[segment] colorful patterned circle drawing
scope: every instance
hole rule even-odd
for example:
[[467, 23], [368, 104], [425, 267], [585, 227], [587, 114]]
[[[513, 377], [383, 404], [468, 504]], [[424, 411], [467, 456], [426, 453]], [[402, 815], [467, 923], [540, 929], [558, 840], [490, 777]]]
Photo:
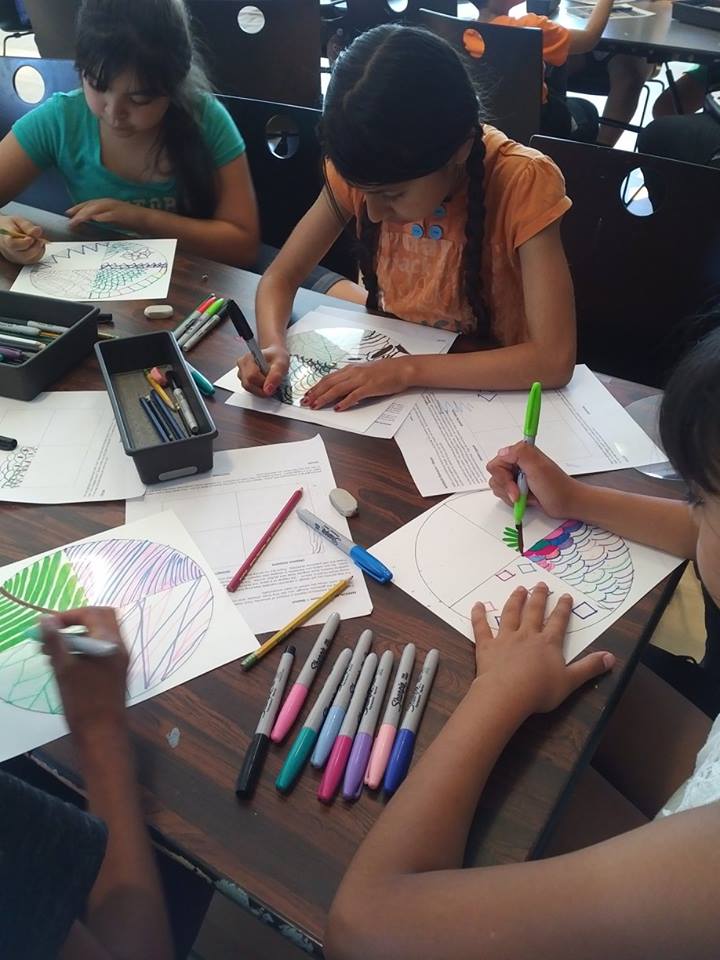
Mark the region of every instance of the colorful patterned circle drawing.
[[55, 297], [88, 300], [106, 300], [138, 293], [158, 282], [166, 275], [169, 268], [167, 257], [155, 247], [143, 241], [101, 241], [70, 245], [63, 251], [48, 255], [31, 269], [30, 282], [40, 293]]
[[27, 630], [36, 624], [41, 610], [60, 611], [92, 605], [114, 606], [130, 656], [128, 699], [140, 696], [171, 676], [191, 657], [207, 633], [213, 614], [213, 591], [207, 577], [193, 559], [167, 545], [139, 539], [107, 539], [74, 544], [35, 561], [4, 582], [0, 589], [0, 698], [11, 705], [36, 712], [56, 714], [63, 712], [48, 660], [42, 655], [39, 644], [25, 639]]

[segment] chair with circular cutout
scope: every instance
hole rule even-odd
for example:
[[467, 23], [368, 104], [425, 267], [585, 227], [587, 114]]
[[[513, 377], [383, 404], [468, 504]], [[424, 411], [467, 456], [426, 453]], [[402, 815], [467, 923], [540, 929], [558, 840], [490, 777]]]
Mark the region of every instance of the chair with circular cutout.
[[[702, 331], [693, 319], [720, 290], [720, 221], [715, 213], [720, 207], [720, 170], [601, 146], [537, 136], [530, 144], [552, 158], [562, 170], [573, 205], [562, 220], [562, 236], [574, 283], [578, 326], [578, 359], [596, 371], [655, 386], [663, 386], [678, 358]], [[640, 187], [637, 168], [650, 189], [652, 209], [632, 210], [629, 202]]]

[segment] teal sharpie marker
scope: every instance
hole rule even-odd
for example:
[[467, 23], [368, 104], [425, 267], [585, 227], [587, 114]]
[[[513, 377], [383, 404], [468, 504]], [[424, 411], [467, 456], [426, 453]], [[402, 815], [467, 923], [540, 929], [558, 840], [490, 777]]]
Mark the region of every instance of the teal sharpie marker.
[[312, 529], [350, 557], [357, 566], [374, 579], [381, 583], [386, 583], [392, 580], [393, 575], [391, 571], [375, 557], [362, 547], [354, 543], [306, 509], [301, 508], [296, 511], [299, 518]]
[[197, 385], [201, 393], [206, 396], [212, 396], [215, 392], [215, 387], [202, 373], [195, 368], [185, 359], [186, 366], [190, 374]]
[[[541, 407], [542, 393], [542, 387], [540, 382], [534, 382], [529, 393], [526, 410], [523, 441], [529, 445], [534, 446], [537, 434]], [[520, 492], [520, 496], [514, 505], [514, 517], [518, 538], [519, 553], [523, 553], [523, 535], [522, 524], [526, 509], [529, 490], [526, 476], [521, 470], [518, 474], [517, 483]]]
[[340, 653], [322, 689], [303, 726], [289, 751], [275, 783], [276, 789], [282, 793], [288, 793], [293, 787], [303, 770], [313, 750], [321, 728], [337, 689], [348, 668], [352, 655], [350, 648], [345, 648]]

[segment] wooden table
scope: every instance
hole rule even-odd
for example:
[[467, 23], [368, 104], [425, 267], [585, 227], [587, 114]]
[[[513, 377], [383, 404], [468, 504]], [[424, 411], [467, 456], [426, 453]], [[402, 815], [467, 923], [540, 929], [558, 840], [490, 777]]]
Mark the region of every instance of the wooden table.
[[[233, 790], [237, 772], [266, 696], [277, 659], [271, 655], [246, 675], [235, 662], [130, 709], [129, 714], [148, 820], [162, 843], [202, 869], [218, 888], [267, 920], [304, 935], [306, 950], [318, 953], [329, 904], [355, 849], [383, 808], [382, 799], [367, 793], [353, 807], [337, 801], [330, 809], [316, 801], [317, 774], [307, 771], [290, 797], [280, 797], [272, 786], [288, 747], [272, 749], [254, 800], [239, 804]], [[670, 582], [657, 588], [605, 633], [601, 643], [619, 659], [613, 673], [575, 695], [552, 715], [533, 718], [515, 736], [497, 766], [480, 803], [466, 858], [468, 866], [521, 861], [538, 853], [575, 776], [587, 760], [651, 630], [654, 614]], [[466, 691], [473, 675], [473, 649], [462, 637], [397, 588], [368, 582], [375, 609], [371, 617], [342, 623], [339, 640], [352, 644], [363, 627], [373, 627], [377, 648], [399, 650], [410, 638], [416, 643], [420, 660], [433, 645], [441, 650], [440, 668], [419, 736], [418, 755], [431, 742]], [[356, 541], [370, 546], [435, 503], [419, 496], [394, 442], [320, 428], [338, 484], [356, 494], [362, 509], [351, 524]], [[123, 502], [52, 506], [0, 505], [0, 562], [8, 563], [124, 523]], [[234, 296], [250, 316], [257, 276], [193, 257], [177, 255], [169, 299], [182, 316], [209, 291]], [[218, 450], [304, 439], [319, 431], [309, 424], [227, 407], [221, 391], [209, 406], [220, 432]], [[229, 370], [238, 349], [229, 324], [224, 324], [191, 353], [191, 361], [212, 379]], [[59, 776], [76, 783], [76, 755], [68, 737], [37, 751], [35, 757]], [[164, 325], [143, 318], [144, 301], [111, 304], [118, 334], [138, 334]], [[94, 357], [87, 357], [55, 389], [100, 389], [102, 384]], [[604, 483], [629, 490], [667, 494], [667, 487], [632, 470], [600, 477]], [[611, 391], [624, 403], [654, 392], [616, 380]], [[300, 663], [318, 631], [310, 627], [293, 635]], [[298, 315], [328, 299], [301, 290], [295, 303]], [[48, 215], [39, 216], [50, 237], [59, 239], [63, 221]], [[9, 286], [17, 270], [1, 261], [0, 286]], [[166, 736], [176, 727], [181, 734], [177, 746], [171, 746]]]

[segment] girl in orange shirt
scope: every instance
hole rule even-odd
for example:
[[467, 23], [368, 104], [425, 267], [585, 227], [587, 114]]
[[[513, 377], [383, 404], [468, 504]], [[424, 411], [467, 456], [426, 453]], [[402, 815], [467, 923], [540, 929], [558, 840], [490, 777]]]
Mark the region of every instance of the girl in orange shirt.
[[350, 366], [329, 375], [309, 391], [304, 402], [313, 409], [331, 404], [341, 411], [368, 397], [392, 394], [414, 386], [471, 389], [523, 389], [539, 378], [547, 387], [564, 385], [572, 375], [576, 350], [573, 290], [560, 236], [560, 220], [570, 206], [561, 173], [549, 159], [480, 122], [478, 99], [460, 58], [448, 44], [424, 30], [385, 24], [360, 36], [337, 60], [325, 102], [321, 128], [327, 184], [259, 284], [256, 306], [259, 340], [271, 369], [263, 377], [250, 357], [238, 361], [243, 386], [260, 395], [272, 396], [289, 368], [286, 329], [300, 280], [320, 261], [350, 219], [355, 218], [364, 288], [345, 280], [332, 287], [331, 294], [397, 315], [404, 320], [475, 334], [491, 349], [441, 356], [404, 356]]

